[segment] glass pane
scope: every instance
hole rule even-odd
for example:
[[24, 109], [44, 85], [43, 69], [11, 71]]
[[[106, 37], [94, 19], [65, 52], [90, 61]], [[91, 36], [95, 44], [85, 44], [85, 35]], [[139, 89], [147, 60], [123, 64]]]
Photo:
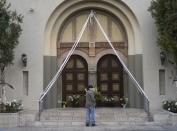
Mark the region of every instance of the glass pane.
[[73, 74], [71, 73], [66, 73], [66, 80], [73, 80]]
[[101, 80], [108, 80], [108, 74], [106, 73], [101, 73]]
[[74, 66], [74, 60], [72, 59], [70, 59], [66, 66], [66, 68], [73, 68]]
[[104, 83], [106, 84], [101, 84], [101, 91], [107, 91], [108, 89], [108, 84]]
[[115, 95], [113, 97], [116, 103], [117, 102], [119, 101], [119, 96]]
[[68, 91], [72, 91], [72, 84], [67, 84], [66, 87], [67, 92]]
[[102, 68], [106, 68], [108, 65], [108, 60], [107, 59], [103, 61], [102, 60], [101, 66]]
[[84, 84], [80, 83], [79, 83], [77, 88], [79, 92], [80, 91], [84, 91], [85, 89], [85, 88]]
[[84, 66], [83, 62], [79, 59], [77, 59], [76, 62], [76, 67], [79, 68], [84, 68]]
[[113, 83], [112, 88], [113, 86], [113, 91], [119, 91], [120, 90], [120, 86], [119, 83]]
[[116, 60], [112, 59], [112, 67], [118, 67], [118, 62], [117, 64]]
[[85, 78], [85, 77], [84, 73], [78, 73], [77, 76], [77, 80], [84, 80]]
[[120, 78], [119, 79], [119, 74], [117, 73], [112, 73], [112, 80], [119, 80]]

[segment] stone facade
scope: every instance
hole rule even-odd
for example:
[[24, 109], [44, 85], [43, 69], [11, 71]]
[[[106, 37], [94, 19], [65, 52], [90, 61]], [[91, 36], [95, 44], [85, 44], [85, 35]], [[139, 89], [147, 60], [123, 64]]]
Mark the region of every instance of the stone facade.
[[[38, 101], [40, 96], [47, 84], [55, 74], [56, 70], [68, 52], [66, 51], [58, 60], [57, 51], [59, 31], [61, 31], [64, 22], [66, 22], [68, 18], [79, 11], [90, 9], [100, 10], [103, 12], [110, 13], [121, 21], [127, 35], [127, 64], [130, 69], [143, 88], [150, 100], [150, 110], [152, 111], [161, 109], [162, 99], [175, 99], [176, 97], [177, 89], [173, 83], [171, 71], [173, 68], [168, 65], [162, 66], [160, 62], [159, 55], [160, 50], [156, 44], [157, 34], [153, 19], [147, 10], [150, 5], [150, 0], [124, 0], [120, 1], [116, 0], [80, 0], [76, 1], [60, 0], [52, 0], [49, 4], [49, 0], [25, 0], [21, 1], [17, 0], [8, 0], [12, 5], [11, 9], [16, 10], [24, 16], [24, 21], [22, 25], [23, 31], [19, 41], [21, 41], [15, 51], [15, 56], [14, 65], [9, 67], [6, 73], [7, 82], [14, 86], [15, 90], [6, 89], [8, 100], [14, 98], [23, 100], [24, 109], [31, 109], [38, 110]], [[48, 104], [51, 108], [57, 106], [56, 100], [62, 99], [61, 88], [57, 89], [57, 86], [61, 86], [62, 83], [58, 81], [57, 83], [47, 96], [49, 100]], [[79, 50], [74, 53], [79, 54], [88, 59], [87, 53], [90, 55], [96, 55], [97, 62], [101, 57], [100, 53], [105, 54], [113, 52], [109, 50], [102, 51], [91, 48], [88, 50], [81, 51]], [[136, 102], [140, 100], [130, 82], [126, 82], [128, 88], [125, 89], [131, 101], [133, 107]], [[160, 95], [159, 90], [159, 69], [165, 69], [165, 86], [166, 90], [165, 95]], [[29, 76], [28, 77], [29, 82], [28, 89], [28, 95], [25, 95], [23, 91], [23, 71], [28, 71]], [[24, 68], [20, 60], [23, 53], [26, 53], [28, 58], [27, 67]], [[96, 67], [93, 64], [90, 68], [89, 80], [91, 81], [97, 77], [94, 75]], [[30, 8], [34, 8], [33, 12], [28, 11]]]

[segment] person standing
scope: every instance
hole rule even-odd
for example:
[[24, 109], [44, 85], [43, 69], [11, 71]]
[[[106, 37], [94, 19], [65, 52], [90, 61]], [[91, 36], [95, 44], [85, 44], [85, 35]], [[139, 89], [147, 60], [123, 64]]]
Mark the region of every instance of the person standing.
[[88, 86], [88, 91], [86, 93], [86, 106], [87, 110], [86, 117], [86, 126], [89, 126], [90, 122], [90, 114], [91, 116], [91, 120], [92, 126], [95, 126], [95, 100], [93, 92], [93, 86], [91, 85]]

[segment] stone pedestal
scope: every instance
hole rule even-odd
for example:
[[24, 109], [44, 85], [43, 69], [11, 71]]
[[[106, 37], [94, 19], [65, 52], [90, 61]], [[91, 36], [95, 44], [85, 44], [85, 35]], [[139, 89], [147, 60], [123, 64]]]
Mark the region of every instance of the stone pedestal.
[[0, 128], [8, 128], [17, 127], [19, 123], [19, 114], [17, 113], [0, 113]]
[[161, 111], [159, 111], [154, 113], [153, 116], [154, 123], [155, 122], [157, 122], [162, 124], [166, 124], [177, 125], [177, 113], [173, 113], [165, 110]]

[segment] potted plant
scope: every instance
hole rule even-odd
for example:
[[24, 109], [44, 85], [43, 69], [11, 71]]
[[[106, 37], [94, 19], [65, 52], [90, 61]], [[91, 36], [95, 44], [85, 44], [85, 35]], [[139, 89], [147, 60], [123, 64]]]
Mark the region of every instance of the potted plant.
[[67, 104], [67, 102], [65, 101], [60, 101], [59, 99], [58, 103], [62, 105], [63, 108], [66, 108]]
[[166, 100], [167, 101], [163, 101], [163, 109], [164, 109], [170, 112], [177, 113], [177, 101], [173, 100], [170, 101]]
[[22, 105], [20, 101], [18, 102], [15, 100], [11, 101], [13, 102], [4, 102], [0, 101], [0, 125], [1, 129], [3, 126], [3, 128], [8, 127], [17, 127], [19, 123], [18, 121], [19, 117], [19, 111], [23, 110], [22, 109]]
[[16, 113], [22, 110], [22, 106], [21, 102], [17, 102], [16, 100], [11, 101], [13, 102], [9, 102], [3, 103], [5, 102], [0, 102], [0, 113]]
[[115, 101], [113, 97], [105, 97], [104, 100], [105, 105], [108, 107], [113, 107], [115, 105]]
[[123, 108], [125, 108], [128, 102], [128, 97], [127, 99], [124, 95], [121, 99], [120, 97], [120, 102]]
[[167, 120], [170, 124], [175, 125], [177, 125], [177, 100], [167, 100], [163, 101], [163, 102], [162, 106], [165, 111], [164, 112], [165, 114], [166, 112], [168, 116]]

